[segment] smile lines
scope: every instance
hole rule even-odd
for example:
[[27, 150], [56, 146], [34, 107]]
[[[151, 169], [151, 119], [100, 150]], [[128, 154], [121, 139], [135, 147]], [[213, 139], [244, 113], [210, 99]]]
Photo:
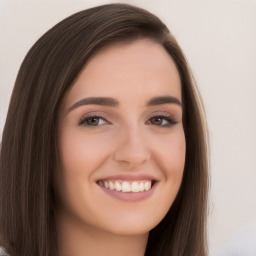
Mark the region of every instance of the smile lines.
[[111, 190], [115, 190], [121, 192], [125, 192], [125, 193], [129, 192], [136, 193], [150, 190], [152, 186], [152, 182], [151, 180], [137, 181], [104, 181], [100, 180], [100, 181], [96, 182], [101, 186]]

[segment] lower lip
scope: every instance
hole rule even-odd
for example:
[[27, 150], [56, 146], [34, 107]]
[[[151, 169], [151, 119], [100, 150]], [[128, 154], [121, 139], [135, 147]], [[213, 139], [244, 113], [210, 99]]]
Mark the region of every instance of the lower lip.
[[118, 199], [125, 201], [132, 202], [139, 201], [147, 199], [152, 196], [156, 188], [156, 181], [153, 186], [152, 186], [150, 190], [141, 192], [122, 192], [115, 190], [111, 190], [106, 188], [99, 185], [98, 186], [107, 194]]

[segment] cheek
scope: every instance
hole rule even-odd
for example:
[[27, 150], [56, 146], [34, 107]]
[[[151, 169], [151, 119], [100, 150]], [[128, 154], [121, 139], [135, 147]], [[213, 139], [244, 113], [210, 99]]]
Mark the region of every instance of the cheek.
[[62, 165], [62, 169], [67, 173], [72, 172], [72, 174], [79, 174], [89, 175], [103, 163], [108, 156], [111, 146], [111, 141], [109, 136], [107, 136], [103, 133], [96, 136], [90, 135], [87, 131], [87, 134], [83, 129], [74, 131], [70, 128], [63, 131], [60, 137], [60, 146], [59, 144], [60, 152], [60, 156]]
[[108, 152], [110, 147], [109, 143], [111, 143], [108, 137], [98, 134], [98, 136], [94, 136], [90, 135], [83, 130], [83, 128], [79, 129], [71, 127], [66, 127], [60, 132], [59, 143], [59, 149], [60, 165], [56, 173], [55, 182], [55, 191], [57, 196], [64, 206], [70, 208], [70, 204], [74, 209], [79, 209], [81, 206], [81, 202], [87, 202], [91, 200], [85, 196], [90, 194], [89, 192], [94, 186], [93, 174], [103, 165], [109, 154]]
[[156, 154], [157, 154], [156, 158], [164, 174], [166, 179], [171, 178], [175, 180], [175, 178], [180, 179], [181, 179], [183, 173], [185, 161], [186, 147], [186, 143], [184, 134], [183, 130], [180, 130], [180, 131], [165, 138], [156, 150]]
[[166, 139], [162, 141], [161, 147], [159, 147], [158, 156], [156, 157], [158, 166], [159, 166], [162, 172], [164, 184], [161, 197], [165, 206], [167, 211], [171, 206], [179, 190], [182, 180], [184, 170], [186, 150], [186, 142], [184, 133], [182, 128], [179, 131], [166, 137]]
[[[58, 199], [59, 209], [64, 210], [64, 212], [73, 212], [82, 214], [88, 217], [89, 209], [93, 209], [94, 202], [93, 201], [93, 197], [90, 196], [92, 191], [95, 189], [95, 182], [93, 179], [93, 175], [105, 162], [109, 155], [109, 150], [111, 147], [111, 143], [110, 136], [103, 135], [103, 133], [100, 133], [94, 136], [87, 131], [86, 133], [83, 128], [79, 129], [68, 126], [61, 130], [59, 138], [59, 149], [60, 165], [56, 173], [55, 182], [55, 192]], [[87, 209], [88, 214], [83, 211]]]
[[154, 164], [156, 165], [157, 169], [161, 171], [162, 178], [159, 184], [159, 193], [158, 198], [161, 198], [161, 200], [158, 199], [157, 202], [158, 207], [151, 208], [151, 212], [152, 216], [158, 216], [158, 223], [162, 220], [167, 213], [171, 207], [176, 197], [180, 187], [182, 180], [184, 170], [186, 149], [186, 143], [184, 133], [182, 128], [181, 130], [172, 134], [166, 135], [164, 139], [158, 139], [158, 145], [156, 140], [155, 143], [155, 148], [153, 152], [153, 159], [155, 160]]

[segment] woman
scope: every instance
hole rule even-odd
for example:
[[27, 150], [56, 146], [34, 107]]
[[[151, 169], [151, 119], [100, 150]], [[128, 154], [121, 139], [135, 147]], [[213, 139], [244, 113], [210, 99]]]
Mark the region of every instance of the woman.
[[181, 50], [167, 28], [157, 17], [142, 9], [124, 4], [110, 4], [89, 9], [72, 15], [55, 26], [39, 39], [28, 53], [21, 67], [15, 84], [3, 133], [0, 161], [0, 242], [12, 256], [38, 255], [42, 256], [59, 255], [176, 255], [207, 255], [206, 217], [208, 185], [206, 129], [201, 101], [188, 66]]

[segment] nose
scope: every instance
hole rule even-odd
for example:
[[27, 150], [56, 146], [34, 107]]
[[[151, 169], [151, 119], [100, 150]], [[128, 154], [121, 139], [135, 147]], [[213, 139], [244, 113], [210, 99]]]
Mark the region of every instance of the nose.
[[150, 151], [148, 144], [149, 144], [145, 134], [145, 130], [144, 132], [135, 127], [133, 128], [125, 129], [125, 130], [121, 132], [120, 136], [117, 136], [116, 141], [117, 139], [117, 145], [115, 150], [113, 154], [114, 161], [127, 166], [127, 168], [131, 169], [143, 164], [149, 160], [151, 156]]

